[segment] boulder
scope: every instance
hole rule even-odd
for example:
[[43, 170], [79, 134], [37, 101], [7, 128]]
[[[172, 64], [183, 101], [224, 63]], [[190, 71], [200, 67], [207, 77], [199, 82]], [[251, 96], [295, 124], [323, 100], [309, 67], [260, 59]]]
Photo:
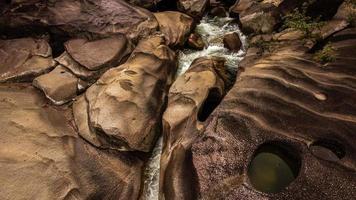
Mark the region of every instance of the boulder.
[[190, 34], [194, 27], [194, 19], [189, 16], [185, 14], [179, 12], [171, 11], [164, 11], [166, 12], [162, 12], [154, 13], [154, 14], [159, 24], [160, 30], [164, 35], [166, 40], [166, 44], [171, 47], [176, 47], [183, 46], [188, 38], [189, 34]]
[[134, 5], [138, 5], [137, 6], [149, 9], [155, 8], [157, 4], [158, 4], [163, 1], [165, 0], [126, 0], [129, 2]]
[[355, 137], [354, 133], [356, 129], [356, 103], [355, 92], [356, 82], [353, 77], [356, 73], [356, 61], [353, 56], [356, 49], [356, 29], [346, 29], [330, 37], [328, 41], [335, 52], [333, 61], [323, 66], [312, 59], [314, 55], [294, 46], [289, 46], [273, 52], [268, 55], [249, 63], [244, 63], [244, 70], [240, 72], [235, 84], [211, 116], [204, 130], [192, 144], [192, 150], [193, 174], [197, 174], [198, 186], [198, 193], [201, 199], [217, 199], [221, 197], [225, 199], [289, 199], [345, 199], [353, 199], [356, 194], [354, 189], [356, 181], [356, 156]]
[[205, 47], [206, 46], [201, 36], [197, 33], [191, 33], [188, 39], [187, 43], [190, 48], [199, 50], [203, 50]]
[[10, 199], [14, 200], [27, 199], [125, 199], [138, 199], [141, 185], [141, 170], [143, 166], [143, 161], [135, 156], [122, 153], [99, 150], [78, 137], [72, 125], [71, 110], [64, 107], [53, 108], [37, 90], [30, 86], [21, 84], [2, 85], [0, 87], [0, 108], [1, 112], [0, 121], [1, 132], [0, 137], [1, 142], [0, 149], [0, 180], [1, 184], [0, 191], [0, 199]]
[[55, 63], [52, 57], [51, 49], [49, 45], [46, 41], [42, 39], [26, 38], [19, 38], [21, 39], [0, 40], [0, 82], [21, 82], [32, 81], [36, 76], [40, 75], [49, 71], [54, 68]]
[[222, 17], [227, 17], [227, 12], [223, 6], [216, 6], [218, 7], [214, 7], [210, 10], [209, 14], [213, 16]]
[[43, 91], [47, 98], [51, 100], [55, 105], [61, 105], [70, 101], [82, 90], [86, 88], [87, 84], [72, 74], [69, 70], [59, 64], [54, 70], [47, 74], [42, 75], [38, 77], [33, 80], [33, 85]]
[[202, 124], [224, 96], [226, 91], [227, 73], [226, 69], [224, 65], [225, 60], [218, 57], [202, 57], [195, 60], [187, 71], [182, 75], [178, 77], [171, 87], [168, 96], [168, 105], [163, 117], [163, 148], [161, 157], [160, 178], [160, 199], [193, 199], [197, 198], [195, 189], [197, 188], [195, 176], [192, 172], [191, 152], [190, 148], [192, 143], [203, 127]]
[[191, 16], [194, 18], [198, 19], [202, 17], [205, 11], [209, 4], [209, 0], [178, 0], [177, 3], [178, 10]]
[[229, 34], [224, 35], [223, 41], [224, 45], [224, 47], [232, 51], [239, 51], [241, 49], [242, 45], [242, 43], [238, 34], [239, 33], [233, 32], [231, 33], [227, 33]]
[[128, 39], [123, 35], [119, 35], [110, 37], [102, 39], [91, 41], [84, 39], [74, 39], [70, 40], [65, 43], [65, 48], [69, 55], [77, 62], [89, 70], [98, 70], [110, 66], [115, 66], [119, 65], [121, 60], [126, 56], [130, 54], [133, 49], [132, 45]]
[[14, 30], [18, 33], [20, 31], [29, 29], [35, 31], [41, 28], [50, 29], [57, 33], [69, 35], [75, 37], [79, 34], [89, 35], [97, 37], [101, 37], [118, 33], [122, 33], [132, 39], [136, 39], [148, 35], [156, 30], [158, 25], [153, 15], [147, 10], [131, 5], [123, 0], [107, 0], [97, 1], [93, 0], [83, 1], [61, 0], [48, 2], [44, 1], [39, 1], [35, 3], [26, 1], [15, 3], [3, 12], [0, 18], [0, 26], [3, 32]]
[[[121, 151], [141, 151], [146, 152], [150, 151], [159, 133], [160, 127], [160, 121], [165, 101], [166, 92], [174, 76], [176, 70], [176, 66], [174, 53], [166, 46], [159, 41], [165, 41], [155, 37], [144, 40], [140, 42], [127, 62], [120, 66], [109, 70], [93, 85], [86, 91], [84, 99], [79, 102], [74, 104], [74, 114], [77, 126], [80, 131], [80, 135], [94, 145], [104, 148], [115, 149]], [[83, 112], [84, 107], [86, 111]]]

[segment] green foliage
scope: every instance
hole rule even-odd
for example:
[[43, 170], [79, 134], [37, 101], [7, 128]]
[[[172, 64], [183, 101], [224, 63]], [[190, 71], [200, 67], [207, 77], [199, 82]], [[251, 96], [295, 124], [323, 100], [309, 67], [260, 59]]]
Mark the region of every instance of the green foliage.
[[299, 9], [295, 9], [294, 11], [288, 14], [283, 18], [284, 20], [283, 28], [291, 28], [302, 31], [307, 37], [313, 37], [312, 32], [317, 29], [320, 29], [324, 24], [324, 22], [320, 22], [319, 19], [314, 19], [306, 15], [306, 9], [302, 9], [302, 13]]
[[314, 56], [314, 60], [323, 64], [325, 64], [331, 62], [335, 60], [335, 50], [329, 42], [328, 44], [323, 47], [324, 48], [316, 52]]

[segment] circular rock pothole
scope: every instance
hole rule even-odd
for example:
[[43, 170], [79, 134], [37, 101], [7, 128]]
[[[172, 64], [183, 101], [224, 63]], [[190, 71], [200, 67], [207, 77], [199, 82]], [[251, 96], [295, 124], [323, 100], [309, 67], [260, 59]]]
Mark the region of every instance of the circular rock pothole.
[[262, 192], [269, 193], [275, 193], [279, 192], [289, 185], [293, 181], [295, 180], [298, 175], [301, 165], [300, 157], [296, 155], [294, 148], [288, 145], [281, 144], [277, 143], [267, 143], [260, 146], [255, 153], [250, 164], [248, 168], [248, 176], [251, 183], [254, 188]]
[[346, 153], [344, 147], [338, 142], [333, 140], [323, 139], [321, 140], [315, 141], [309, 148], [312, 154], [317, 157], [321, 159], [329, 161], [336, 162], [343, 158], [344, 157]]

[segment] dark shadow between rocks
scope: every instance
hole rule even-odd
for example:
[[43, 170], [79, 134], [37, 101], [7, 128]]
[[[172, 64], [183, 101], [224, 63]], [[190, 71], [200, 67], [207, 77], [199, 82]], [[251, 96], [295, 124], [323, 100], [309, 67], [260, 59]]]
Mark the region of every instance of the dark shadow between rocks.
[[214, 110], [220, 103], [222, 99], [222, 95], [220, 93], [217, 88], [212, 88], [209, 92], [209, 93], [198, 113], [198, 121], [202, 122], [206, 121], [206, 120]]
[[281, 191], [297, 178], [301, 167], [301, 161], [295, 150], [292, 146], [283, 143], [277, 142], [270, 142], [261, 145], [256, 151], [249, 165], [248, 170], [248, 175], [250, 182], [255, 189], [262, 192], [269, 193], [277, 193]]
[[342, 144], [334, 140], [325, 139], [321, 139], [314, 142], [309, 148], [311, 152], [315, 157], [325, 160], [329, 161], [336, 162], [343, 158], [346, 154], [345, 149]]

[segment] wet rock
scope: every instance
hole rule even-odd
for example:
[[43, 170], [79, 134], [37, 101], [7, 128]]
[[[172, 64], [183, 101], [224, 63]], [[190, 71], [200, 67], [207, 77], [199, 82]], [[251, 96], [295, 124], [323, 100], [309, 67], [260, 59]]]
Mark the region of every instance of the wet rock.
[[55, 63], [52, 57], [51, 49], [47, 42], [43, 39], [25, 38], [20, 39], [4, 40], [0, 40], [0, 82], [22, 82], [31, 81], [37, 76], [41, 74], [45, 73], [49, 71], [54, 67]]
[[226, 34], [223, 39], [224, 47], [232, 51], [239, 51], [241, 49], [242, 45], [239, 35], [235, 32], [232, 33]]
[[[176, 66], [174, 53], [166, 46], [161, 43], [159, 38], [154, 37], [141, 41], [128, 61], [119, 67], [113, 68], [104, 73], [100, 79], [86, 91], [84, 100], [74, 104], [74, 115], [79, 130], [84, 130], [79, 132], [79, 134], [93, 144], [100, 147], [114, 149], [121, 151], [142, 151], [146, 152], [150, 151], [159, 133], [160, 127], [160, 119], [168, 86], [171, 83], [176, 70]], [[83, 112], [81, 108], [86, 108], [87, 112]]]
[[20, 2], [11, 6], [9, 9], [5, 10], [0, 18], [0, 26], [4, 32], [14, 29], [18, 31], [22, 30], [27, 27], [29, 28], [42, 27], [51, 29], [56, 32], [61, 31], [66, 34], [76, 37], [78, 34], [85, 33], [85, 35], [100, 36], [105, 36], [118, 33], [124, 34], [131, 38], [135, 39], [148, 35], [156, 30], [158, 25], [153, 15], [147, 10], [131, 5], [123, 0], [87, 1], [55, 0], [49, 3], [42, 1], [36, 3], [26, 2]]
[[209, 4], [209, 0], [178, 0], [177, 3], [178, 10], [191, 16], [198, 19], [202, 17], [206, 9]]
[[163, 144], [164, 144], [161, 158], [160, 179], [160, 197], [163, 199], [195, 199], [197, 186], [194, 173], [192, 173], [191, 153], [190, 149], [193, 141], [198, 135], [202, 128], [201, 122], [205, 121], [209, 115], [218, 104], [226, 92], [227, 72], [224, 66], [225, 59], [215, 57], [202, 57], [195, 60], [187, 71], [183, 75], [179, 76], [170, 89], [168, 97], [168, 105], [163, 117], [163, 135], [164, 133]]
[[[356, 179], [354, 172], [356, 168], [356, 153], [354, 133], [356, 129], [355, 106], [356, 100], [354, 96], [356, 83], [354, 78], [356, 62], [354, 58], [356, 29], [347, 29], [336, 34], [327, 40], [335, 51], [334, 60], [323, 66], [313, 61], [313, 54], [307, 52], [307, 48], [291, 46], [275, 51], [268, 55], [244, 65], [244, 69], [239, 75], [235, 84], [212, 115], [200, 137], [193, 143], [192, 148], [193, 173], [196, 173], [199, 187], [198, 193], [202, 199], [216, 199], [222, 196], [226, 199], [243, 199], [247, 197], [251, 199], [302, 199], [306, 196], [310, 199], [352, 199], [355, 194], [354, 190]], [[276, 171], [265, 156], [273, 156], [274, 162], [283, 164], [287, 168], [291, 168]], [[294, 176], [286, 181], [279, 173]], [[267, 173], [267, 168], [261, 176], [261, 167], [267, 167], [268, 171], [277, 173]], [[271, 181], [267, 186], [264, 177]], [[284, 154], [278, 154], [282, 149]], [[269, 146], [268, 150], [263, 148]]]
[[227, 12], [223, 6], [217, 6], [219, 7], [215, 7], [210, 10], [209, 14], [213, 16], [222, 17], [227, 17], [227, 13], [226, 15]]
[[59, 64], [54, 70], [47, 74], [42, 75], [38, 77], [33, 80], [33, 85], [43, 91], [47, 98], [49, 98], [53, 103], [57, 105], [61, 105], [70, 101], [75, 97], [80, 90], [86, 88], [86, 82], [82, 81], [72, 74], [69, 70]]
[[205, 44], [202, 38], [199, 34], [195, 33], [191, 33], [189, 37], [187, 43], [190, 48], [200, 50], [204, 49], [206, 45]]
[[194, 27], [194, 23], [193, 19], [189, 16], [185, 14], [179, 12], [171, 11], [166, 11], [164, 12], [154, 13], [155, 16], [159, 24], [160, 30], [164, 35], [166, 40], [166, 44], [170, 46], [171, 47], [183, 46], [188, 38], [189, 34], [190, 34]]
[[30, 198], [37, 199], [125, 199], [138, 198], [141, 184], [141, 169], [144, 163], [135, 156], [122, 153], [100, 150], [87, 143], [78, 137], [72, 126], [70, 110], [65, 108], [52, 108], [38, 91], [31, 86], [23, 85], [2, 85], [0, 87], [0, 109], [2, 114], [0, 118], [1, 133], [0, 138], [2, 142], [0, 146], [0, 178], [1, 182], [0, 193], [0, 199], [26, 199]]
[[69, 40], [65, 45], [66, 50], [71, 57], [77, 62], [81, 65], [85, 67], [89, 70], [98, 70], [110, 66], [114, 66], [118, 65], [123, 58], [129, 54], [130, 54], [133, 49], [132, 45], [128, 39], [123, 35], [118, 35], [107, 38], [98, 40], [90, 41], [86, 39], [77, 39]]

